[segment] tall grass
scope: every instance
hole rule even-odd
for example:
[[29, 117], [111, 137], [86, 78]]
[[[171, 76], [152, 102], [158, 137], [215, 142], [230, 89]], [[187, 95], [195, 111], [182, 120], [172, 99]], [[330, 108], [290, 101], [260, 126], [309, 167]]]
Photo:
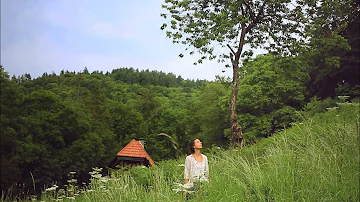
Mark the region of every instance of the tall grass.
[[[360, 139], [359, 128], [360, 123], [359, 116], [359, 105], [341, 105], [338, 109], [315, 115], [313, 118], [294, 124], [292, 128], [285, 130], [250, 147], [239, 150], [233, 150], [221, 151], [207, 155], [209, 159], [211, 183], [204, 185], [198, 192], [194, 193], [194, 197], [191, 201], [318, 201], [360, 201], [359, 190], [360, 169], [359, 152]], [[69, 201], [183, 201], [183, 193], [175, 191], [177, 187], [176, 183], [183, 183], [184, 158], [160, 162], [158, 166], [150, 168], [136, 167], [126, 172], [114, 172], [111, 178], [102, 176], [94, 172], [90, 185], [78, 195], [54, 198], [48, 191], [43, 196], [44, 201], [56, 200]]]

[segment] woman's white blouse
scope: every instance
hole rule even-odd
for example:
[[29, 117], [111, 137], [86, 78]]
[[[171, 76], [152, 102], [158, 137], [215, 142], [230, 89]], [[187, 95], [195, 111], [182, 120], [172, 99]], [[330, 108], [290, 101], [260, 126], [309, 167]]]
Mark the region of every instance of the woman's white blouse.
[[208, 181], [209, 175], [208, 160], [206, 156], [202, 154], [202, 162], [198, 162], [193, 155], [190, 155], [186, 157], [185, 162], [184, 179], [189, 179], [189, 182], [204, 181]]

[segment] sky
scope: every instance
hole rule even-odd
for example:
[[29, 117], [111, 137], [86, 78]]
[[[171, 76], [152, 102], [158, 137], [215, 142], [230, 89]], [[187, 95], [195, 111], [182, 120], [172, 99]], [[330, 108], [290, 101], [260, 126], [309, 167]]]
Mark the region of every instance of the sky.
[[[225, 68], [225, 64], [214, 61], [206, 61], [199, 65], [194, 66], [193, 63], [199, 59], [197, 55], [191, 56], [185, 51], [186, 45], [173, 44], [171, 39], [167, 38], [164, 31], [160, 29], [161, 25], [168, 20], [163, 19], [159, 14], [167, 12], [160, 7], [164, 0], [35, 0], [1, 0], [1, 54], [0, 63], [10, 75], [19, 76], [29, 72], [33, 79], [46, 72], [59, 74], [61, 70], [80, 72], [86, 67], [91, 72], [96, 70], [105, 72], [124, 67], [132, 67], [141, 71], [147, 69], [172, 73], [185, 79], [198, 79], [215, 80], [215, 75], [226, 76], [231, 76], [233, 71], [229, 68]], [[185, 54], [184, 58], [177, 57], [181, 53]], [[217, 49], [222, 53], [229, 50]]]

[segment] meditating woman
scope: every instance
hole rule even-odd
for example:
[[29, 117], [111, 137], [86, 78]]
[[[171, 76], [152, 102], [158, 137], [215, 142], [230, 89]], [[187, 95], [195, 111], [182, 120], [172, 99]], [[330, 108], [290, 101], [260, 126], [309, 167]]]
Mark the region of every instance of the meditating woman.
[[[184, 179], [184, 183], [187, 188], [188, 186], [190, 191], [196, 191], [196, 183], [201, 182], [209, 182], [209, 170], [208, 161], [207, 157], [203, 154], [201, 152], [202, 147], [202, 143], [199, 139], [195, 139], [191, 141], [189, 145], [189, 149], [191, 154], [187, 156], [185, 160]], [[188, 197], [188, 193], [185, 192], [185, 196], [187, 200]]]

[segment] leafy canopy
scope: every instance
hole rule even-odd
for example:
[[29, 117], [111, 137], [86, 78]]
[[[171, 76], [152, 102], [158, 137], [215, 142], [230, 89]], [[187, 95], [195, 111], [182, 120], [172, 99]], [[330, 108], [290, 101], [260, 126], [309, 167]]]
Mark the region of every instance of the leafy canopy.
[[[263, 1], [237, 0], [200, 0], [196, 1], [188, 0], [165, 0], [165, 4], [161, 6], [169, 12], [160, 15], [169, 20], [162, 25], [161, 29], [166, 31], [166, 36], [172, 39], [173, 43], [179, 43], [188, 45], [187, 50], [192, 47], [190, 55], [198, 52], [201, 58], [193, 64], [201, 63], [205, 59], [211, 60], [216, 59], [220, 62], [224, 62], [230, 55], [219, 52], [218, 48], [227, 46], [232, 49], [240, 55], [242, 51], [242, 45], [248, 45], [250, 49], [248, 51], [244, 51], [242, 56], [252, 56], [252, 49], [259, 48], [274, 50], [279, 53], [289, 53], [292, 44], [302, 42], [299, 37], [303, 32], [303, 19], [302, 10], [300, 6], [296, 6], [289, 0], [267, 0]], [[178, 56], [182, 57], [185, 55], [181, 54]]]

